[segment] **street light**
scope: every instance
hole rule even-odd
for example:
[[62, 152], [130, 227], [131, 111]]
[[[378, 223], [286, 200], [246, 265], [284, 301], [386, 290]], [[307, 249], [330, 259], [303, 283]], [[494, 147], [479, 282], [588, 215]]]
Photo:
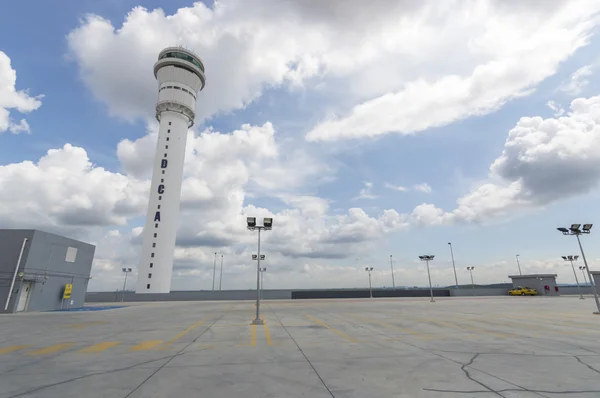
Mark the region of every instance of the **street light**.
[[584, 266], [579, 266], [579, 268], [582, 272], [583, 278], [584, 276], [584, 281], [586, 287], [588, 284], [588, 283], [585, 273], [585, 271], [583, 271], [587, 268]]
[[475, 288], [474, 284], [472, 271], [473, 271], [475, 267], [473, 266], [468, 266], [467, 269], [470, 273], [472, 284], [473, 294], [475, 297]]
[[582, 229], [580, 229], [581, 224], [572, 224], [569, 229], [562, 227], [556, 229], [565, 235], [572, 235], [576, 236], [585, 267], [589, 277], [590, 283], [598, 311], [594, 312], [594, 314], [600, 314], [600, 302], [595, 285], [591, 283], [593, 279], [588, 266], [584, 251], [583, 250], [579, 236], [582, 234], [589, 234], [593, 224], [584, 224]]
[[459, 289], [459, 286], [457, 278], [457, 274], [455, 265], [455, 261], [454, 259], [452, 246], [451, 242], [448, 242], [448, 244], [450, 248], [452, 261], [454, 273], [455, 277], [456, 289]]
[[[261, 300], [263, 299], [263, 295], [262, 290], [264, 281], [263, 278], [263, 272], [267, 271], [266, 270], [266, 268], [259, 268], [259, 270], [261, 274], [261, 284], [260, 282], [261, 289], [260, 287], [261, 292], [260, 294]], [[259, 257], [258, 255], [253, 254], [252, 256], [252, 260], [257, 261]], [[265, 260], [265, 255], [260, 254], [260, 261]]]
[[214, 291], [215, 281], [216, 266], [217, 256], [217, 252], [215, 252], [214, 255], [215, 255], [214, 258], [213, 272], [212, 287], [212, 291]]
[[261, 230], [271, 230], [272, 228], [273, 218], [263, 218], [263, 226], [256, 225], [256, 217], [247, 217], [247, 228], [253, 231], [258, 229], [258, 255], [253, 255], [252, 257], [257, 260], [257, 292], [256, 313], [256, 317], [251, 324], [256, 324], [261, 325], [265, 323], [260, 318], [260, 260], [265, 258], [263, 254], [261, 257], [260, 250], [260, 240]]
[[569, 256], [561, 256], [563, 260], [568, 261], [571, 263], [572, 268], [575, 278], [578, 289], [580, 295], [580, 299], [584, 299], [584, 298], [581, 291], [579, 282], [576, 273], [574, 266], [573, 261], [577, 261], [579, 256], [567, 255]]
[[519, 271], [519, 274], [522, 275], [521, 269], [519, 261], [519, 258], [520, 254], [516, 254], [516, 259]]
[[393, 289], [395, 289], [395, 288], [394, 271], [392, 257], [392, 255], [390, 255], [390, 262], [391, 272], [392, 277]]
[[261, 276], [261, 300], [264, 300], [264, 274], [267, 270], [266, 266], [265, 268], [260, 268]]
[[434, 255], [423, 255], [418, 258], [422, 261], [426, 261], [427, 265], [427, 269], [429, 282], [431, 298], [430, 302], [435, 302], [432, 288], [430, 272], [429, 267], [429, 261], [433, 261], [434, 257]]
[[132, 272], [132, 268], [122, 268], [122, 271], [125, 273], [124, 282], [122, 295], [121, 302], [125, 301], [124, 300], [126, 286], [128, 273]]
[[220, 279], [219, 282], [219, 290], [220, 292], [222, 288], [222, 284], [223, 268], [223, 253], [221, 256]]
[[365, 271], [369, 272], [368, 273], [369, 279], [369, 284], [370, 298], [373, 298], [372, 290], [371, 279], [371, 271], [373, 271], [373, 267], [365, 267]]

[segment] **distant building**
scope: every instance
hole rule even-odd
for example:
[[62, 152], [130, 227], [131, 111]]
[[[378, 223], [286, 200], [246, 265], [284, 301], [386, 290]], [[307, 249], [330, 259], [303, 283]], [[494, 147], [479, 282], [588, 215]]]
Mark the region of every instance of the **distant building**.
[[[37, 230], [0, 229], [0, 312], [44, 311], [65, 308], [74, 308], [83, 306], [95, 251], [94, 245]], [[70, 297], [65, 299], [65, 289]]]
[[527, 275], [513, 275], [508, 277], [511, 278], [513, 285], [513, 289], [520, 286], [532, 288], [537, 290], [538, 295], [549, 295], [556, 296], [561, 294], [556, 284], [556, 280], [557, 274], [531, 274]]

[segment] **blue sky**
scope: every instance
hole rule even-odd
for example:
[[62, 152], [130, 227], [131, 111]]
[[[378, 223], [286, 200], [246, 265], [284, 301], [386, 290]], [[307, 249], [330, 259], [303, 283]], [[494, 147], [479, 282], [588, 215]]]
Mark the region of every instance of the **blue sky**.
[[[529, 271], [558, 271], [564, 282], [572, 281], [557, 256], [576, 253], [576, 246], [553, 229], [574, 222], [594, 222], [597, 217], [597, 178], [590, 177], [590, 192], [561, 192], [559, 175], [555, 181], [557, 194], [550, 200], [527, 199], [525, 205], [519, 200], [502, 205], [507, 210], [500, 215], [477, 203], [474, 219], [447, 215], [425, 222], [416, 220], [414, 209], [425, 202], [450, 213], [457, 208], [457, 201], [490, 179], [490, 165], [501, 156], [509, 132], [524, 117], [555, 118], [547, 103], [553, 100], [569, 112], [569, 102], [576, 98], [589, 99], [599, 93], [596, 75], [600, 42], [590, 19], [580, 15], [555, 26], [538, 26], [539, 32], [558, 35], [558, 26], [576, 32], [585, 24], [587, 43], [559, 43], [554, 53], [541, 56], [540, 72], [520, 58], [525, 77], [515, 91], [536, 90], [516, 98], [509, 92], [485, 100], [499, 103], [479, 116], [468, 113], [416, 131], [382, 131], [377, 137], [306, 139], [306, 135], [334, 112], [342, 124], [355, 107], [388, 94], [402, 92], [406, 84], [422, 79], [432, 84], [451, 74], [466, 78], [492, 58], [500, 61], [520, 52], [501, 48], [484, 56], [457, 41], [457, 73], [435, 62], [436, 53], [413, 56], [425, 66], [405, 71], [407, 80], [388, 70], [389, 76], [374, 76], [391, 80], [388, 92], [385, 87], [361, 98], [353, 84], [374, 66], [366, 61], [363, 69], [340, 65], [331, 58], [343, 56], [344, 31], [334, 17], [322, 23], [338, 34], [326, 38], [336, 50], [330, 58], [299, 40], [297, 52], [290, 56], [286, 47], [271, 47], [263, 52], [283, 58], [289, 70], [242, 71], [246, 58], [251, 61], [260, 39], [239, 39], [240, 59], [227, 53], [229, 48], [201, 39], [192, 44], [207, 51], [207, 75], [210, 88], [227, 94], [215, 111], [200, 115], [194, 130], [199, 148], [210, 141], [202, 132], [208, 127], [232, 138], [231, 132], [246, 124], [259, 127], [270, 121], [276, 132], [273, 144], [279, 153], [278, 160], [265, 160], [264, 155], [240, 156], [250, 179], [237, 185], [209, 185], [214, 192], [224, 192], [220, 204], [234, 192], [243, 192], [243, 205], [229, 210], [243, 217], [250, 208], [292, 219], [287, 225], [317, 225], [324, 230], [307, 229], [302, 233], [331, 236], [353, 225], [351, 221], [337, 219], [353, 208], [361, 208], [378, 226], [358, 244], [343, 243], [336, 249], [347, 253], [347, 258], [289, 257], [286, 247], [294, 242], [273, 244], [274, 260], [305, 273], [274, 274], [271, 284], [289, 285], [295, 278], [305, 285], [335, 285], [339, 272], [356, 273], [357, 256], [383, 268], [392, 253], [400, 268], [406, 269], [407, 284], [425, 284], [415, 256], [427, 253], [437, 254], [438, 279], [441, 284], [450, 283], [448, 242], [453, 241], [458, 266], [475, 265], [486, 282], [505, 280], [518, 252]], [[102, 85], [116, 84], [107, 71], [121, 71], [125, 83], [130, 75], [132, 93], [145, 85], [152, 94], [151, 62], [138, 72], [138, 60], [149, 59], [161, 49], [160, 39], [153, 43], [150, 38], [174, 27], [159, 18], [145, 25], [127, 14], [138, 4], [149, 9], [138, 16], [160, 7], [170, 17], [193, 4], [185, 1], [65, 1], [61, 7], [38, 1], [11, 2], [0, 16], [0, 51], [6, 54], [17, 77], [16, 90], [26, 90], [30, 96], [42, 95], [40, 108], [22, 114], [8, 107], [12, 119], [26, 118], [32, 134], [0, 133], [0, 164], [15, 167], [26, 161], [37, 162], [48, 150], [62, 148], [65, 144], [84, 149], [94, 168], [104, 168], [108, 181], [116, 181], [116, 173], [135, 180], [138, 207], [121, 222], [71, 226], [52, 213], [53, 204], [31, 204], [48, 211], [48, 219], [23, 221], [29, 226], [53, 230], [92, 241], [98, 244], [98, 288], [112, 288], [118, 278], [120, 264], [135, 264], [138, 248], [134, 239], [143, 223], [145, 189], [148, 176], [132, 175], [130, 168], [151, 161], [143, 148], [152, 146], [152, 98], [138, 107], [149, 111], [123, 110], [129, 120], [111, 111], [118, 100], [103, 92]], [[252, 281], [245, 256], [252, 251], [252, 238], [228, 231], [203, 230], [200, 222], [194, 234], [227, 234], [230, 243], [214, 248], [199, 240], [197, 246], [179, 254], [181, 265], [191, 260], [198, 268], [181, 272], [173, 288], [186, 287], [184, 280], [193, 277], [205, 282], [210, 276], [212, 251], [229, 253], [241, 276], [231, 275], [237, 287]], [[106, 33], [121, 51], [131, 51], [131, 68], [126, 59], [112, 60], [109, 51], [88, 38], [101, 42], [103, 31], [94, 29], [88, 15], [100, 16], [118, 30], [125, 21], [148, 42], [133, 48], [123, 32]], [[245, 22], [243, 3], [223, 1], [231, 6], [228, 18], [214, 16], [206, 30], [198, 27], [200, 37], [211, 29], [233, 32], [235, 24], [258, 23], [268, 26], [267, 16], [250, 14]], [[327, 211], [306, 217], [285, 213], [299, 210], [281, 195], [305, 196], [330, 202]], [[301, 3], [280, 12], [300, 29], [311, 29], [311, 21], [301, 16], [308, 12]], [[258, 182], [274, 169], [299, 181], [280, 189]], [[232, 69], [232, 76], [250, 81], [228, 89], [229, 79], [212, 78], [219, 62]], [[575, 90], [564, 89], [576, 70], [589, 65], [588, 83]], [[199, 202], [203, 210], [189, 216], [212, 221], [227, 212]], [[117, 147], [122, 140], [130, 140], [137, 155], [126, 159], [117, 157]], [[479, 26], [458, 26], [456, 36], [478, 39]], [[397, 226], [387, 229], [380, 217], [389, 208], [398, 213]], [[222, 167], [218, 159], [237, 144], [227, 141], [215, 150], [213, 168]], [[514, 76], [509, 74], [489, 83], [489, 91], [513, 84]], [[374, 48], [382, 62], [410, 54]], [[311, 253], [326, 243], [298, 238], [298, 245]], [[306, 53], [319, 60], [321, 73], [306, 72]], [[598, 257], [593, 235], [586, 238], [590, 260]], [[341, 279], [340, 284], [363, 284], [363, 274]], [[424, 120], [438, 116], [425, 107], [414, 112]], [[576, 14], [567, 1], [564, 9], [530, 11]], [[368, 192], [375, 198], [356, 198], [367, 182], [373, 185]], [[0, 217], [11, 226], [20, 225], [14, 214]], [[349, 2], [348, 13], [361, 13], [360, 3]], [[91, 193], [84, 192], [90, 206], [101, 206]], [[497, 14], [490, 0], [489, 20], [506, 16]], [[35, 200], [12, 192], [11, 201]], [[416, 191], [413, 186], [426, 183], [432, 192]], [[300, 84], [292, 84], [291, 73], [302, 74]], [[316, 268], [328, 276], [320, 280], [311, 274]], [[388, 189], [385, 184], [407, 187], [405, 192]], [[239, 257], [232, 252], [235, 245], [244, 246]], [[201, 152], [185, 162], [203, 161]], [[387, 268], [376, 277], [385, 282]], [[122, 235], [116, 244], [113, 240], [116, 229]], [[492, 177], [503, 179], [510, 173], [506, 171]], [[294, 163], [295, 153], [307, 163]], [[386, 117], [374, 110], [373, 120]], [[404, 114], [401, 106], [389, 112]], [[211, 180], [204, 173], [193, 178]], [[445, 108], [450, 99], [433, 108]], [[298, 40], [293, 29], [289, 40]], [[262, 63], [246, 69], [265, 68]], [[28, 29], [21, 28], [26, 17]], [[456, 6], [469, 7], [464, 1]], [[187, 44], [185, 35], [178, 37]]]

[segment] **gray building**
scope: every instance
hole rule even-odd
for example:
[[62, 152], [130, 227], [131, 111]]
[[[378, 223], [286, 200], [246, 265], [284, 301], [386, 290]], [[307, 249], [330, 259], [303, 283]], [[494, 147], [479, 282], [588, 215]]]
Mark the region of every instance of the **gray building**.
[[[65, 308], [74, 308], [83, 306], [96, 246], [75, 240], [37, 230], [0, 229], [0, 312], [42, 311]], [[71, 298], [62, 299], [67, 284], [72, 285]]]
[[538, 295], [558, 296], [560, 292], [556, 284], [556, 280], [557, 274], [530, 274], [528, 275], [513, 275], [508, 277], [511, 278], [513, 284], [513, 288], [520, 286], [532, 288], [537, 290]]

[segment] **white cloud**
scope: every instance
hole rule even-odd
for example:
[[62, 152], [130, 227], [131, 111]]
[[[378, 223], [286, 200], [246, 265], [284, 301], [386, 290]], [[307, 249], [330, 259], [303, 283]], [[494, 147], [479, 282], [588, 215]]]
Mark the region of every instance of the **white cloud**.
[[[483, 2], [466, 14], [460, 7], [455, 10], [457, 18], [476, 18], [481, 25], [471, 20], [471, 28], [462, 32], [467, 37], [460, 37], [461, 43], [467, 43], [469, 58], [477, 60], [470, 70], [459, 73], [447, 72], [428, 78], [422, 76], [407, 82], [396, 90], [389, 90], [356, 106], [349, 112], [322, 122], [309, 131], [305, 138], [310, 141], [327, 141], [378, 136], [389, 133], [412, 134], [433, 127], [445, 125], [470, 116], [486, 114], [496, 110], [510, 100], [530, 94], [538, 83], [555, 73], [559, 65], [579, 48], [587, 44], [593, 27], [598, 21], [586, 6], [597, 11], [600, 7], [600, 2], [583, 0], [581, 1], [557, 2], [556, 6], [545, 10], [523, 7], [506, 14], [493, 6], [494, 2]], [[534, 12], [553, 13], [542, 18], [531, 17]]]
[[35, 226], [45, 228], [63, 227], [68, 228], [79, 228], [87, 226], [120, 225], [126, 224], [129, 217], [140, 212], [147, 204], [148, 184], [117, 173], [110, 172], [91, 163], [84, 149], [67, 144], [63, 148], [50, 150], [36, 163], [28, 161], [0, 166], [0, 184], [5, 188], [0, 193], [0, 222], [5, 226], [22, 228]]
[[41, 105], [41, 100], [42, 96], [31, 97], [26, 90], [16, 91], [16, 72], [11, 66], [11, 60], [4, 52], [0, 51], [0, 133], [8, 130], [15, 135], [23, 132], [28, 133], [31, 131], [29, 125], [25, 119], [22, 119], [18, 122], [14, 122], [10, 116], [10, 110], [15, 110], [21, 113], [27, 113], [38, 109]]
[[413, 189], [416, 191], [424, 193], [430, 193], [432, 192], [432, 188], [426, 183], [420, 183], [422, 184], [417, 184], [413, 186]]
[[[357, 251], [376, 246], [391, 233], [407, 226], [406, 217], [392, 210], [383, 211], [376, 217], [369, 216], [361, 208], [352, 208], [339, 215], [330, 214], [328, 200], [299, 192], [318, 184], [330, 171], [319, 167], [320, 162], [311, 160], [308, 154], [297, 155], [311, 162], [311, 167], [299, 168], [292, 159], [282, 155], [274, 127], [269, 122], [261, 126], [246, 125], [226, 135], [208, 129], [196, 136], [190, 131], [184, 168], [180, 225], [177, 237], [176, 262], [176, 288], [182, 288], [193, 279], [198, 283], [211, 277], [212, 254], [216, 249], [228, 257], [228, 286], [244, 287], [253, 276], [246, 261], [255, 248], [256, 236], [245, 228], [245, 216], [274, 217], [276, 233], [266, 233], [262, 242], [268, 249], [269, 261], [278, 261], [282, 269], [292, 272], [296, 267], [346, 258]], [[151, 143], [154, 127], [150, 127], [148, 136], [132, 141], [121, 141], [119, 154], [125, 174], [111, 172], [93, 164], [84, 149], [67, 144], [63, 148], [51, 150], [36, 163], [28, 161], [0, 166], [0, 185], [11, 188], [0, 192], [0, 223], [6, 227], [37, 228], [81, 239], [97, 245], [91, 289], [115, 289], [122, 280], [120, 267], [137, 267], [142, 228], [134, 225], [146, 212], [149, 182], [147, 169], [151, 163], [141, 155]], [[249, 204], [246, 194], [250, 189], [279, 200], [286, 205], [277, 211]], [[230, 274], [233, 268], [240, 272], [234, 276]], [[271, 177], [269, 181], [263, 180], [263, 174]]]
[[580, 94], [585, 87], [589, 84], [589, 77], [592, 75], [595, 65], [586, 65], [578, 69], [573, 73], [568, 81], [562, 84], [559, 88], [562, 91], [572, 96], [576, 96]]
[[571, 111], [562, 117], [544, 119], [540, 117], [523, 117], [509, 133], [502, 154], [491, 164], [488, 179], [478, 185], [470, 192], [459, 199], [457, 208], [448, 213], [430, 204], [419, 205], [414, 211], [412, 218], [431, 225], [464, 221], [469, 222], [484, 222], [495, 218], [512, 216], [527, 209], [535, 209], [566, 198], [585, 194], [597, 187], [600, 181], [600, 96], [595, 97], [574, 99], [571, 104]]
[[[315, 87], [334, 102], [323, 107], [325, 113], [346, 114], [316, 126], [306, 137], [311, 140], [327, 140], [378, 135], [388, 132], [412, 133], [474, 115], [489, 113], [513, 98], [525, 95], [538, 83], [555, 72], [558, 65], [578, 48], [585, 45], [595, 22], [592, 17], [599, 6], [595, 0], [554, 1], [550, 8], [528, 3], [506, 8], [504, 1], [488, 0], [475, 3], [455, 0], [440, 5], [437, 1], [409, 2], [374, 0], [367, 9], [361, 1], [351, 0], [341, 9], [335, 1], [265, 0], [260, 8], [248, 1], [220, 0], [212, 10], [199, 1], [168, 16], [161, 9], [149, 10], [139, 7], [132, 9], [120, 27], [97, 15], [89, 15], [68, 36], [68, 45], [72, 56], [79, 66], [82, 79], [96, 98], [106, 104], [111, 114], [128, 119], [152, 117], [157, 86], [150, 70], [161, 47], [180, 43], [196, 51], [206, 64], [207, 85], [197, 104], [198, 122], [209, 116], [242, 108], [259, 97], [266, 88], [279, 87], [289, 82], [294, 86]], [[347, 109], [357, 104], [352, 112], [347, 114]]]
[[364, 181], [364, 188], [361, 189], [358, 195], [359, 196], [354, 197], [353, 200], [366, 199], [375, 199], [379, 196], [372, 194], [373, 183], [371, 182], [366, 181], [365, 183]]
[[397, 186], [386, 182], [384, 185], [385, 188], [401, 192], [405, 192], [409, 190], [406, 187], [402, 186]]
[[564, 115], [565, 111], [562, 106], [554, 101], [553, 102], [552, 100], [547, 102], [547, 105], [550, 109], [554, 111], [554, 115], [552, 116], [559, 117], [563, 115]]

